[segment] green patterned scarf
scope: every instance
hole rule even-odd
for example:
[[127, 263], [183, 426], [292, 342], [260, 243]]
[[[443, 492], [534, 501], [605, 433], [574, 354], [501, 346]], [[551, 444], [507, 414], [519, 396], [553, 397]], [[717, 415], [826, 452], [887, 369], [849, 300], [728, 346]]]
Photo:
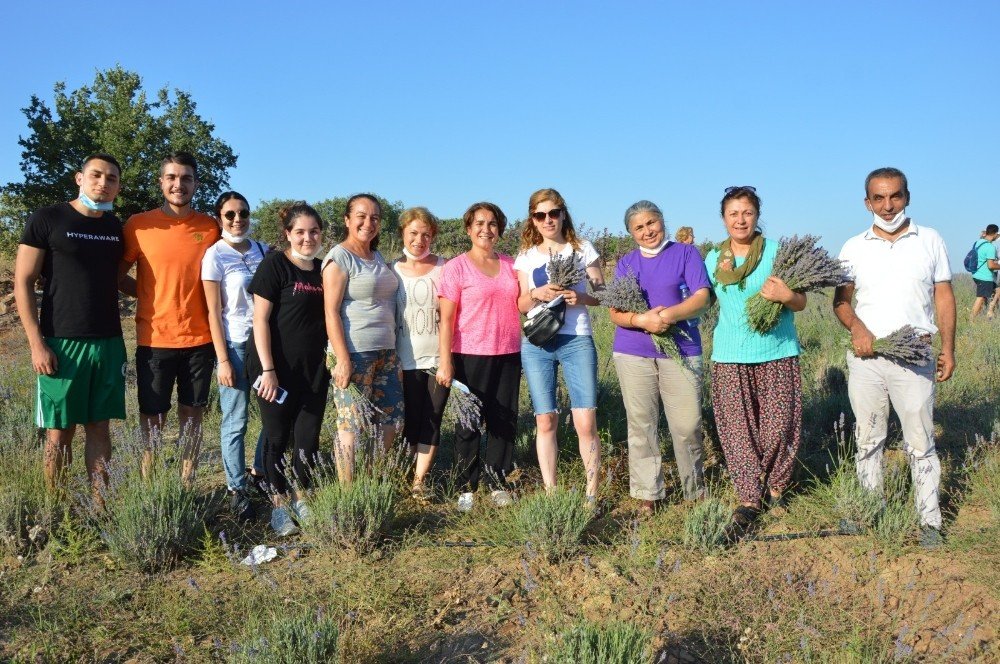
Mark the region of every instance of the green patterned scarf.
[[743, 264], [737, 268], [734, 254], [731, 249], [731, 239], [728, 238], [722, 242], [719, 248], [719, 256], [715, 272], [716, 281], [723, 286], [737, 284], [740, 290], [745, 290], [745, 280], [756, 268], [761, 260], [764, 244], [764, 238], [760, 232], [756, 232], [751, 242], [749, 251]]

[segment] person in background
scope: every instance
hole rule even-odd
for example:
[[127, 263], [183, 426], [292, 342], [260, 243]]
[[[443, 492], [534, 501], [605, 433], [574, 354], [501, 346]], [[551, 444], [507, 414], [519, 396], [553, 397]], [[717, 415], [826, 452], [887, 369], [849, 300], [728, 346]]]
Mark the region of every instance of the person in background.
[[[270, 525], [279, 536], [293, 535], [298, 529], [292, 518], [301, 525], [311, 517], [304, 492], [311, 487], [311, 472], [316, 460], [330, 379], [325, 363], [326, 330], [324, 316], [324, 292], [318, 256], [322, 249], [323, 221], [315, 209], [301, 201], [282, 209], [278, 215], [286, 244], [285, 250], [268, 252], [256, 271], [247, 290], [254, 296], [252, 333], [248, 341], [247, 373], [257, 394], [264, 436], [264, 468], [273, 506]], [[289, 482], [285, 455], [292, 440], [292, 465], [296, 486]]]
[[517, 427], [521, 359], [520, 348], [521, 326], [517, 302], [520, 289], [511, 258], [495, 251], [495, 247], [506, 227], [506, 217], [496, 204], [481, 201], [470, 206], [463, 216], [464, 227], [472, 243], [471, 249], [445, 264], [439, 289], [440, 310], [438, 383], [448, 388], [453, 378], [462, 382], [482, 401], [487, 437], [485, 456], [480, 460], [480, 430], [460, 424], [456, 427], [455, 458], [460, 511], [470, 511], [484, 469], [492, 500], [499, 507], [513, 502], [506, 476], [512, 469], [514, 445]]
[[682, 226], [675, 232], [675, 240], [680, 243], [692, 245], [695, 244], [695, 239], [692, 226]]
[[[165, 201], [160, 208], [131, 216], [124, 226], [124, 254], [119, 269], [120, 288], [127, 294], [136, 296], [136, 360], [140, 431], [148, 450], [143, 462], [143, 470], [148, 472], [153, 450], [161, 443], [175, 383], [177, 387], [179, 431], [181, 442], [181, 475], [186, 485], [193, 486], [202, 440], [202, 421], [208, 401], [215, 354], [201, 277], [201, 263], [205, 253], [220, 237], [219, 225], [213, 217], [194, 211], [191, 202], [199, 184], [196, 159], [190, 153], [178, 151], [166, 156], [161, 162], [160, 187]], [[128, 275], [133, 265], [138, 267], [134, 282]]]
[[[597, 382], [597, 351], [593, 340], [591, 321], [587, 306], [599, 303], [588, 291], [588, 283], [596, 289], [604, 286], [599, 256], [589, 241], [577, 237], [566, 202], [557, 190], [541, 189], [531, 195], [519, 253], [514, 262], [520, 285], [518, 304], [521, 313], [526, 313], [537, 305], [562, 296], [567, 306], [563, 325], [552, 339], [538, 347], [524, 338], [521, 342], [521, 358], [535, 414], [536, 428], [536, 449], [544, 485], [549, 490], [556, 486], [558, 453], [557, 432], [558, 428], [557, 369], [561, 365], [566, 385], [569, 391], [572, 418], [585, 471], [587, 501], [595, 504], [600, 474], [600, 439], [597, 432], [596, 411], [598, 387]], [[572, 286], [550, 282], [546, 269], [552, 255], [574, 259], [587, 276]]]
[[[874, 170], [865, 178], [865, 206], [872, 216], [866, 229], [846, 242], [838, 257], [845, 262], [852, 281], [835, 289], [833, 310], [844, 327], [850, 331], [853, 351], [847, 354], [849, 399], [856, 419], [857, 473], [861, 485], [870, 491], [882, 494], [882, 456], [891, 404], [899, 417], [905, 450], [911, 466], [916, 507], [922, 529], [921, 545], [930, 549], [942, 545], [939, 487], [941, 470], [934, 439], [933, 410], [935, 384], [949, 380], [955, 369], [956, 305], [951, 283], [952, 275], [946, 246], [940, 235], [929, 227], [919, 226], [904, 213], [910, 200], [906, 176], [898, 168], [887, 167]], [[873, 354], [873, 340], [890, 334], [905, 325], [910, 325], [929, 338], [940, 332], [941, 348], [936, 362], [923, 367], [896, 362]], [[857, 524], [844, 524], [853, 531]]]
[[989, 224], [981, 234], [981, 238], [974, 244], [977, 254], [977, 269], [973, 272], [972, 277], [976, 287], [976, 297], [973, 304], [970, 316], [970, 323], [977, 317], [987, 303], [991, 305], [987, 310], [987, 318], [992, 319], [992, 307], [995, 288], [995, 275], [1000, 268], [996, 246], [993, 245], [1000, 235], [997, 224]]
[[334, 386], [333, 398], [337, 408], [337, 440], [334, 446], [338, 476], [341, 482], [352, 483], [355, 463], [355, 451], [366, 425], [349, 388], [352, 383], [378, 410], [378, 421], [373, 423], [379, 428], [383, 453], [388, 452], [403, 423], [403, 396], [400, 365], [396, 350], [396, 294], [399, 283], [397, 276], [387, 265], [377, 248], [381, 225], [381, 204], [372, 194], [356, 194], [348, 200], [344, 217], [345, 230], [343, 240], [331, 249], [323, 261], [323, 275], [326, 325], [331, 353], [336, 362], [332, 369]]
[[[253, 325], [253, 296], [246, 290], [269, 248], [264, 244], [250, 238], [250, 208], [247, 199], [238, 192], [230, 191], [219, 195], [215, 207], [215, 215], [221, 230], [222, 238], [207, 250], [202, 262], [202, 282], [209, 314], [209, 322], [217, 363], [217, 375], [222, 420], [220, 426], [222, 458], [233, 513], [243, 520], [251, 520], [254, 515], [247, 485], [248, 480], [245, 459], [245, 438], [248, 423], [249, 385], [245, 369], [246, 347]], [[251, 480], [263, 479], [263, 432], [257, 439]]]
[[[791, 290], [772, 271], [779, 243], [764, 237], [759, 228], [761, 201], [753, 186], [727, 187], [719, 207], [728, 237], [706, 256], [706, 267], [721, 309], [713, 337], [711, 388], [716, 423], [727, 466], [740, 502], [725, 533], [730, 544], [738, 541], [748, 534], [765, 507], [780, 506], [790, 482], [801, 438], [802, 400], [799, 362], [800, 348], [792, 316], [806, 307], [806, 295]], [[777, 326], [763, 334], [749, 328], [745, 302], [758, 292], [764, 299], [784, 305]]]
[[[699, 253], [693, 246], [670, 241], [661, 209], [652, 202], [641, 200], [629, 207], [624, 214], [625, 227], [638, 246], [619, 260], [616, 270], [616, 278], [633, 274], [646, 295], [649, 312], [639, 314], [611, 309], [610, 318], [616, 326], [613, 348], [613, 356], [627, 415], [630, 495], [640, 501], [640, 515], [649, 517], [666, 494], [658, 432], [659, 413], [662, 406], [670, 432], [683, 495], [686, 500], [696, 500], [704, 496], [703, 453], [701, 423], [702, 350], [700, 333], [694, 319], [709, 305], [709, 279]], [[673, 325], [678, 326], [671, 333], [678, 346], [680, 359], [670, 358], [657, 349], [650, 335], [666, 332]], [[684, 297], [684, 289], [690, 290], [690, 296]]]
[[449, 390], [437, 382], [435, 374], [439, 357], [439, 304], [437, 295], [445, 260], [431, 252], [438, 229], [438, 219], [425, 208], [416, 207], [403, 211], [399, 221], [404, 257], [393, 262], [391, 266], [399, 281], [396, 297], [396, 349], [403, 375], [404, 421], [403, 437], [416, 461], [411, 495], [419, 501], [427, 501], [431, 495], [424, 479], [432, 466], [440, 440], [440, 429]]
[[[95, 504], [103, 505], [102, 491], [107, 481], [107, 469], [112, 451], [109, 420], [125, 418], [125, 382], [126, 354], [119, 315], [117, 270], [123, 253], [122, 222], [110, 211], [120, 188], [120, 165], [113, 156], [101, 153], [87, 156], [74, 178], [80, 192], [76, 199], [36, 210], [28, 219], [19, 244], [14, 269], [14, 293], [17, 310], [31, 349], [32, 367], [37, 374], [36, 425], [45, 429], [44, 477], [50, 491], [60, 487], [65, 466], [72, 462], [72, 442], [77, 425], [82, 425], [85, 433], [84, 456]], [[40, 319], [34, 288], [39, 275], [44, 279]]]
[[[1000, 296], [1000, 269], [994, 273], [995, 289], [989, 304], [987, 314], [988, 320], [993, 320]], [[998, 257], [1000, 257], [1000, 233], [992, 241]], [[996, 224], [990, 224], [988, 228], [992, 227], [995, 232], [1000, 231]]]

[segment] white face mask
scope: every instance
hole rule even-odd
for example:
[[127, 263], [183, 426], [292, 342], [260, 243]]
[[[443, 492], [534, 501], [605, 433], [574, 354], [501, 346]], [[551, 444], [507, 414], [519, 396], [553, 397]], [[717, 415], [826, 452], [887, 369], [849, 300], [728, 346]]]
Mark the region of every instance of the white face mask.
[[85, 194], [82, 188], [79, 191], [78, 200], [87, 208], [94, 211], [109, 211], [113, 210], [113, 201], [101, 202], [95, 201]]
[[241, 243], [247, 239], [247, 234], [239, 235], [234, 235], [225, 229], [221, 230], [221, 235], [223, 239], [230, 243], [237, 244]]
[[882, 230], [888, 233], [894, 233], [905, 223], [907, 219], [905, 215], [905, 207], [890, 221], [886, 221], [876, 213], [872, 212], [873, 216], [873, 224]]
[[313, 253], [306, 255], [307, 254], [302, 254], [293, 249], [290, 250], [291, 256], [296, 259], [304, 261], [312, 260], [316, 258], [322, 250], [322, 247], [318, 247]]
[[641, 246], [639, 248], [642, 254], [648, 256], [655, 256], [662, 252], [669, 242], [669, 239], [665, 237], [661, 244], [654, 248], [649, 248]]
[[404, 247], [403, 252], [405, 256], [412, 260], [421, 260], [429, 256], [431, 252], [429, 248], [425, 250], [423, 254], [419, 255], [414, 254]]

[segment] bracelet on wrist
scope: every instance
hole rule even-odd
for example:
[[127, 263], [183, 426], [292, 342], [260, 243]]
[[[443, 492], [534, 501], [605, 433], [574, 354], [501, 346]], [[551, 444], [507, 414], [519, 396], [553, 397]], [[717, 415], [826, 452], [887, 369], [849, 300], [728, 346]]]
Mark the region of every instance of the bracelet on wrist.
[[630, 327], [635, 327], [634, 322], [634, 320], [637, 314], [633, 312], [630, 316], [628, 323], [629, 328]]
[[276, 370], [273, 368], [270, 369], [262, 369], [262, 373], [273, 372]]
[[217, 359], [217, 363], [220, 365], [224, 363], [230, 362], [231, 361], [227, 358], [228, 359]]

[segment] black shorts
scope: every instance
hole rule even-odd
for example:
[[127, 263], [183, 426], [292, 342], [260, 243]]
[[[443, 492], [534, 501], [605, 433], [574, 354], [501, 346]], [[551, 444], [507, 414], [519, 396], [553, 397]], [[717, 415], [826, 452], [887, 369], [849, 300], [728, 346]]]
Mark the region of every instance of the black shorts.
[[976, 286], [976, 297], [991, 298], [996, 287], [995, 283], [993, 281], [989, 281], [974, 279], [973, 280]]
[[177, 383], [178, 403], [186, 406], [197, 407], [207, 406], [215, 360], [214, 348], [212, 342], [201, 346], [175, 349], [138, 346], [136, 350], [136, 362], [139, 412], [145, 415], [158, 415], [170, 411], [173, 388]]
[[422, 370], [403, 370], [404, 421], [403, 439], [411, 446], [419, 444], [435, 446], [439, 444], [441, 423], [445, 407], [450, 390], [438, 384], [435, 377]]

